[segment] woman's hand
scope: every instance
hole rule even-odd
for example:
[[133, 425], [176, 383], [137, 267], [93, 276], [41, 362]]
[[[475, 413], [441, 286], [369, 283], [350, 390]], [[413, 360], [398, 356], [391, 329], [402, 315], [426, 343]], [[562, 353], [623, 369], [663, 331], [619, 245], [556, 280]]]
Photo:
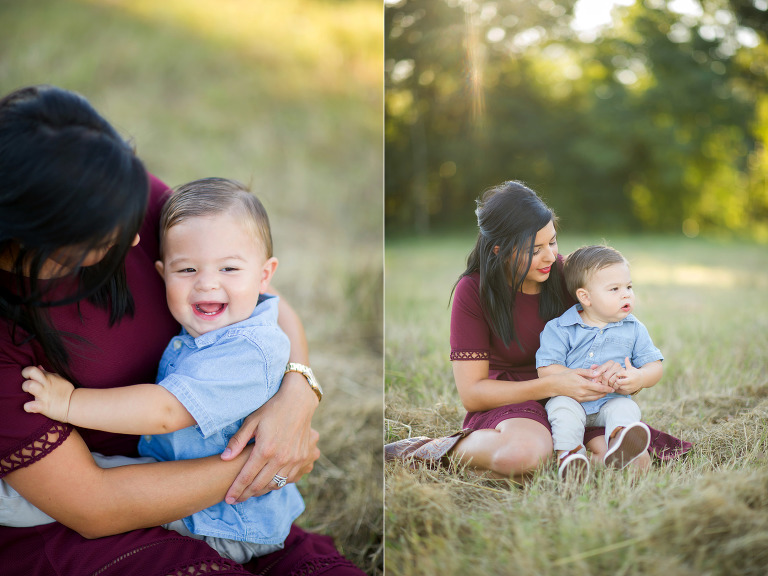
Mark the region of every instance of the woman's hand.
[[601, 382], [602, 375], [601, 366], [593, 369], [565, 369], [551, 376], [556, 379], [556, 395], [568, 396], [581, 403], [599, 399], [614, 391], [613, 387], [606, 385]]
[[611, 360], [609, 360], [600, 366], [592, 365], [591, 369], [596, 375], [593, 379], [613, 388], [615, 390], [618, 385], [618, 380], [626, 376], [626, 372], [624, 368], [621, 364]]
[[308, 385], [304, 376], [294, 371], [284, 375], [282, 384], [277, 394], [245, 420], [238, 432], [231, 439], [221, 457], [225, 461], [237, 457], [252, 437], [256, 440], [253, 449], [247, 462], [227, 492], [225, 499], [227, 503], [241, 502], [253, 496], [260, 496], [277, 487], [273, 479], [276, 474], [287, 478], [287, 482], [296, 482], [305, 474], [311, 471], [320, 453], [317, 447], [319, 435], [311, 426], [311, 419], [318, 404], [318, 398]]

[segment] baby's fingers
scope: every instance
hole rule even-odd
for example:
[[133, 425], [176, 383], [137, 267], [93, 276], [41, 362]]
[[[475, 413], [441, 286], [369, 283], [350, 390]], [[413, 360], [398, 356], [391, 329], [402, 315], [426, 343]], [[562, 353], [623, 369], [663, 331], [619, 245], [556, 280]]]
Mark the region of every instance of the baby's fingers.
[[35, 400], [25, 403], [23, 407], [26, 412], [31, 413], [43, 413], [43, 407], [40, 402]]
[[32, 380], [43, 381], [46, 373], [39, 367], [35, 366], [29, 366], [24, 368], [21, 372], [22, 376], [28, 380]]
[[45, 392], [45, 387], [39, 381], [35, 380], [25, 380], [22, 385], [22, 390], [37, 397], [38, 396]]

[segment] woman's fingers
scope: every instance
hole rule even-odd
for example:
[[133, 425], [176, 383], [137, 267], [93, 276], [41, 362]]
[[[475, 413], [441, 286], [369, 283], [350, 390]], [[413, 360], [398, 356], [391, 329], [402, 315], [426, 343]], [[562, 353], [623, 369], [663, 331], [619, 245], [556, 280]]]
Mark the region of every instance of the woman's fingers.
[[612, 387], [604, 384], [598, 381], [594, 381], [590, 379], [581, 377], [579, 383], [577, 396], [573, 398], [580, 402], [595, 400], [601, 398], [607, 394], [614, 391]]
[[237, 457], [242, 451], [253, 436], [258, 425], [258, 411], [247, 416], [240, 428], [230, 439], [225, 449], [221, 455], [222, 460], [231, 460]]
[[268, 492], [264, 488], [272, 478], [272, 476], [267, 477], [269, 473], [267, 469], [268, 461], [255, 447], [251, 453], [246, 463], [229, 489], [225, 497], [225, 501], [230, 504], [237, 502], [242, 502], [254, 495], [260, 495]]

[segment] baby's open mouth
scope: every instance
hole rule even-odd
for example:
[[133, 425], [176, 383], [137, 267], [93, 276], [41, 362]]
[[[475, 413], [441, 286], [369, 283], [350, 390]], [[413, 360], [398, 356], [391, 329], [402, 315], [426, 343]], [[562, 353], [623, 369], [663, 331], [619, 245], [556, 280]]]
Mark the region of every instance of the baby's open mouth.
[[227, 305], [223, 303], [214, 303], [206, 302], [204, 303], [198, 303], [194, 305], [197, 312], [206, 316], [212, 316], [221, 313], [225, 309]]

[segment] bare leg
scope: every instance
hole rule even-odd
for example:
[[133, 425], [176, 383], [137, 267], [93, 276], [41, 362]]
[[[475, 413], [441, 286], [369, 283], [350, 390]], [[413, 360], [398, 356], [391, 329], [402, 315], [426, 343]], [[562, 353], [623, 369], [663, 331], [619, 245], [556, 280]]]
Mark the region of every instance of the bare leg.
[[650, 453], [646, 451], [629, 464], [629, 468], [633, 474], [642, 474], [647, 473], [651, 466], [651, 458]]
[[544, 462], [552, 458], [553, 449], [552, 438], [548, 429], [536, 421], [525, 418], [516, 418], [503, 421], [493, 430], [477, 430], [457, 443], [453, 452], [459, 455], [461, 462], [481, 471], [487, 471], [490, 478], [512, 478], [520, 482]]
[[590, 454], [590, 463], [594, 466], [603, 466], [603, 460], [608, 448], [604, 436], [600, 435], [592, 439], [586, 443], [586, 447]]

